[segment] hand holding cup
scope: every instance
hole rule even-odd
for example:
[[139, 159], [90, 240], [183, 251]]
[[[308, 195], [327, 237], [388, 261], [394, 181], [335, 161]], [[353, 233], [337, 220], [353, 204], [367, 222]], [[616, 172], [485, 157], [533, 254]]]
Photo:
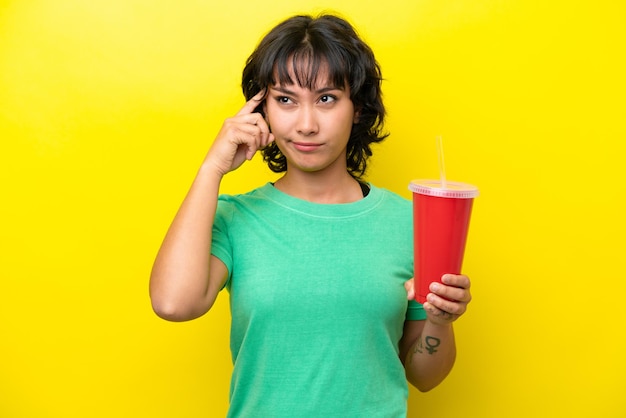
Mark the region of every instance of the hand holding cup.
[[[429, 288], [430, 292], [426, 296], [426, 301], [422, 304], [428, 315], [428, 319], [435, 324], [443, 325], [448, 324], [453, 322], [466, 312], [467, 306], [472, 299], [470, 289], [470, 278], [464, 275], [444, 274], [441, 278], [441, 282], [436, 281], [431, 283]], [[415, 297], [415, 281], [412, 279], [404, 283], [407, 291], [407, 298], [412, 301]]]

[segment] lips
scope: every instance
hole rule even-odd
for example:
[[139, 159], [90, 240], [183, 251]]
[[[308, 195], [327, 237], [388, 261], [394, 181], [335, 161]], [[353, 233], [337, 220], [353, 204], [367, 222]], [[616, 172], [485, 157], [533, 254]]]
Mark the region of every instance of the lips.
[[311, 152], [315, 151], [321, 147], [321, 144], [309, 142], [292, 142], [293, 147], [297, 150], [303, 152]]

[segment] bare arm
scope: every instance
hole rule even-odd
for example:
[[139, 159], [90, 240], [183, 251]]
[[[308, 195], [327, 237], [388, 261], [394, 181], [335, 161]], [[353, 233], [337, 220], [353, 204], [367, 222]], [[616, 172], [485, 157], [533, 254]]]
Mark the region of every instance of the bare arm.
[[[470, 282], [466, 275], [444, 275], [444, 283], [437, 288], [431, 287], [432, 292], [424, 306], [428, 316], [425, 321], [405, 321], [404, 332], [400, 344], [400, 358], [404, 365], [408, 381], [421, 391], [425, 392], [432, 389], [442, 382], [452, 369], [456, 358], [456, 347], [452, 323], [464, 313], [471, 298], [469, 290]], [[406, 284], [409, 298], [413, 298], [412, 280]]]
[[207, 166], [203, 165], [195, 179], [187, 195], [173, 221], [165, 237], [154, 263], [150, 281], [150, 294], [154, 311], [162, 318], [174, 321], [182, 321], [199, 317], [210, 309], [227, 275], [226, 267], [215, 258], [210, 256], [213, 223], [221, 177]]
[[456, 350], [452, 325], [442, 326], [435, 326], [427, 321], [406, 321], [405, 323], [401, 357], [405, 367], [407, 379], [410, 383], [421, 391], [425, 392], [435, 387], [444, 380], [451, 370], [455, 362]]
[[189, 191], [175, 217], [167, 233], [155, 260], [150, 279], [150, 295], [154, 311], [162, 318], [173, 321], [183, 321], [196, 318], [207, 312], [212, 306], [228, 275], [226, 267], [220, 260], [211, 255], [212, 230], [221, 180], [226, 173], [237, 168], [246, 160], [250, 160], [256, 151], [264, 147], [274, 139], [260, 113], [252, 113], [263, 98], [263, 91], [253, 98], [232, 118], [226, 120], [207, 155]]

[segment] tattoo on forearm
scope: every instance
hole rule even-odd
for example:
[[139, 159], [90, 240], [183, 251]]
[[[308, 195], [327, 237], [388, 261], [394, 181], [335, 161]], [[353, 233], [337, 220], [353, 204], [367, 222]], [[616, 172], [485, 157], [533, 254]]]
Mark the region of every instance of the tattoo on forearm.
[[414, 353], [423, 353], [424, 348], [422, 339], [420, 338], [415, 345], [413, 352]]
[[428, 350], [429, 354], [434, 354], [437, 350], [436, 348], [440, 345], [441, 341], [439, 338], [434, 337], [430, 336], [426, 336], [425, 340], [426, 346], [427, 351]]
[[441, 340], [438, 338], [430, 336], [426, 336], [424, 339], [420, 338], [416, 343], [413, 348], [411, 355], [410, 361], [412, 361], [414, 355], [417, 353], [423, 354], [425, 350], [431, 355], [437, 352], [437, 348], [441, 344]]

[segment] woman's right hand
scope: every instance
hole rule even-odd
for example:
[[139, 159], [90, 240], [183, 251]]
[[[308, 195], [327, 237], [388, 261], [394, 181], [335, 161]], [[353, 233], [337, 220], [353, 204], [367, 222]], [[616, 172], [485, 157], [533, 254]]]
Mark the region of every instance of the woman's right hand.
[[255, 153], [266, 146], [274, 140], [268, 125], [261, 114], [254, 111], [264, 99], [267, 89], [263, 89], [246, 103], [236, 115], [225, 120], [206, 157], [205, 163], [213, 166], [222, 176], [242, 165], [245, 160], [251, 160]]

